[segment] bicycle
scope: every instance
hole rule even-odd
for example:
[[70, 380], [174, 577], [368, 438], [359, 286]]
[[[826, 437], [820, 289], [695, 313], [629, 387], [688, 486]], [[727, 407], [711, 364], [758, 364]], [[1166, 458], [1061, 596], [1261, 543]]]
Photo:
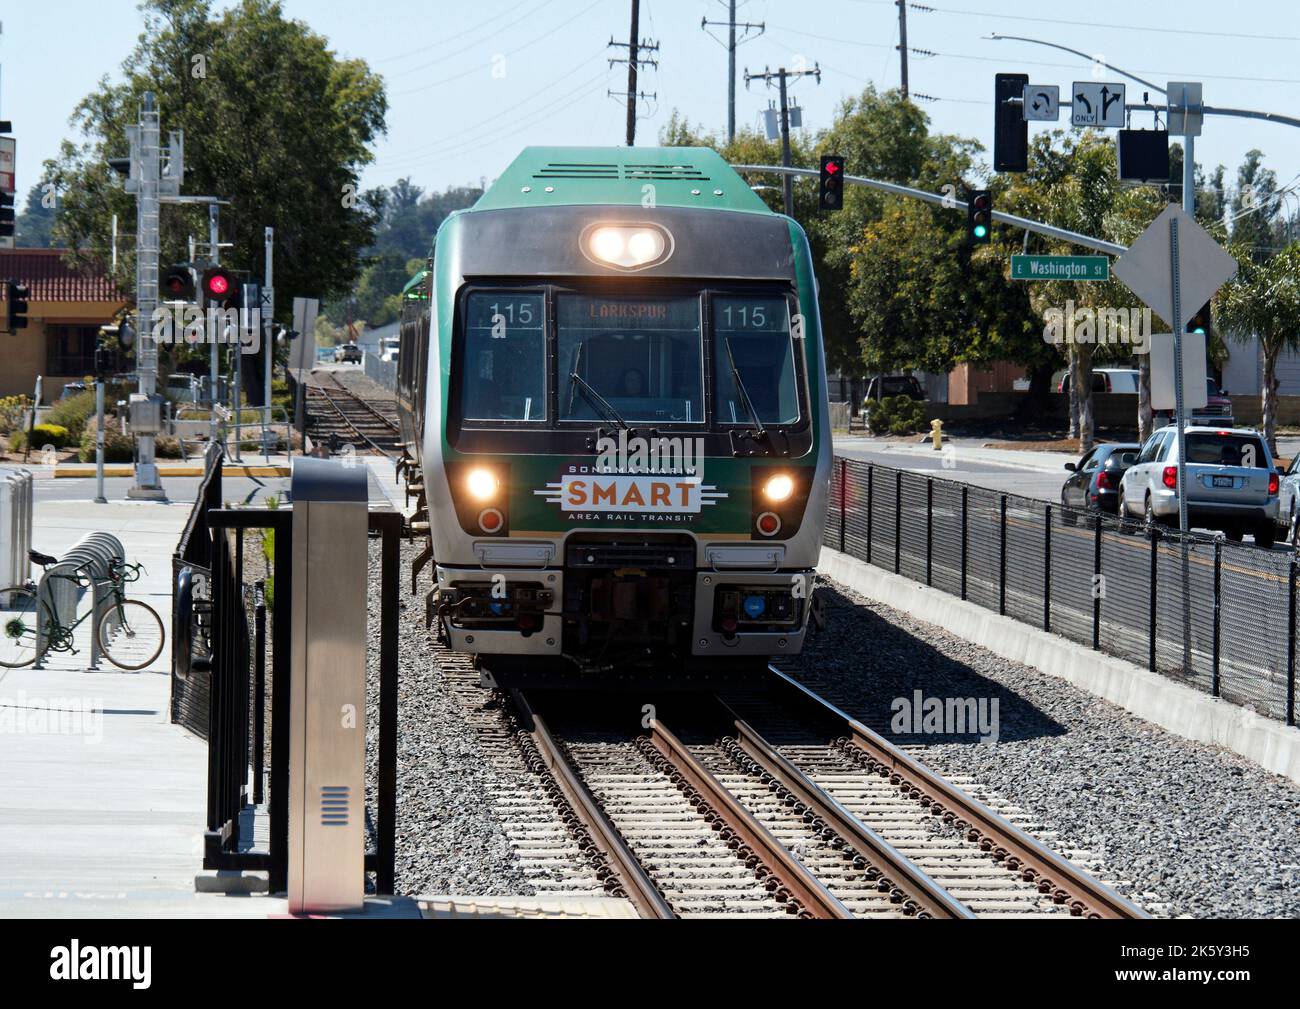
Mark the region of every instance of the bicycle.
[[[54, 603], [51, 582], [70, 582], [77, 594], [94, 589], [92, 577], [80, 568], [70, 572], [53, 572], [40, 584], [31, 581], [0, 590], [0, 667], [19, 668], [32, 665], [49, 652], [79, 654], [74, 644], [74, 630], [95, 614], [93, 605], [70, 623], [63, 622]], [[126, 598], [124, 586], [139, 579], [144, 566], [114, 561], [107, 575], [111, 596], [94, 621], [94, 638], [105, 657], [121, 670], [136, 671], [148, 666], [161, 654], [165, 638], [163, 621], [154, 609], [143, 602]], [[32, 550], [28, 557], [45, 570], [59, 563], [57, 558]]]

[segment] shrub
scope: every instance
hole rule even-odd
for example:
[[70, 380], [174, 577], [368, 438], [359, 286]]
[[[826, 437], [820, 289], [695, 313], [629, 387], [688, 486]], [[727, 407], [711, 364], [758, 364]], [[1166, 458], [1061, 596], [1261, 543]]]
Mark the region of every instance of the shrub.
[[47, 422], [59, 425], [67, 429], [74, 441], [80, 439], [88, 421], [95, 413], [95, 393], [89, 389], [54, 403], [47, 416]]
[[0, 435], [7, 435], [20, 428], [25, 417], [26, 412], [30, 407], [30, 400], [24, 395], [17, 395], [0, 398]]
[[[65, 448], [74, 440], [67, 428], [61, 425], [49, 423], [43, 423], [35, 426], [32, 433], [32, 446], [35, 451], [43, 450], [47, 446], [53, 446], [56, 450]], [[27, 446], [28, 432], [24, 430], [17, 430], [10, 437], [11, 449], [16, 452], [24, 451]]]
[[[135, 455], [133, 439], [128, 435], [123, 435], [118, 427], [106, 427], [105, 434], [104, 457], [105, 463], [133, 463]], [[95, 463], [96, 455], [95, 429], [91, 426], [83, 432], [80, 442], [78, 457], [81, 462]]]
[[869, 406], [867, 422], [872, 434], [882, 434], [905, 435], [925, 430], [928, 426], [925, 403], [901, 395], [894, 397], [886, 397]]
[[167, 436], [160, 436], [155, 438], [155, 457], [163, 459], [180, 459], [184, 458], [179, 439]]

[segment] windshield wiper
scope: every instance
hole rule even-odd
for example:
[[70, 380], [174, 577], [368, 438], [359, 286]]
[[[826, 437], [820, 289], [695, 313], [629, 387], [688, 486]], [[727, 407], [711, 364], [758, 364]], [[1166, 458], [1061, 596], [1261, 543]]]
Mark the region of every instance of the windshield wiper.
[[757, 433], [760, 437], [765, 436], [766, 430], [744, 384], [737, 366], [729, 338], [724, 338], [724, 344], [727, 354], [734, 383], [742, 403], [755, 422]]
[[[606, 420], [611, 421], [624, 430], [630, 430], [629, 426], [616, 409], [574, 370], [570, 376], [571, 383], [570, 404], [572, 404], [572, 395], [574, 389], [580, 389], [585, 399], [596, 409], [604, 414]], [[572, 414], [572, 405], [568, 413]]]

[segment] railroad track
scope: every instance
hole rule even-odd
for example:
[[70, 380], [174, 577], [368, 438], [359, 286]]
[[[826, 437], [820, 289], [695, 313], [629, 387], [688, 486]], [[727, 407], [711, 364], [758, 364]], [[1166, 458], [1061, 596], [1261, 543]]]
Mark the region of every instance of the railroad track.
[[[776, 670], [753, 688], [668, 696], [643, 718], [640, 694], [588, 696], [573, 691], [494, 693], [510, 730], [495, 730], [522, 753], [548, 809], [525, 815], [531, 797], [516, 789], [509, 817], [529, 816], [522, 831], [514, 829], [520, 862], [548, 874], [576, 853], [578, 865], [551, 892], [590, 892], [596, 885], [609, 895], [627, 897], [646, 918], [743, 916], [816, 918], [1147, 917], [1136, 907], [968, 793], [932, 772], [909, 754]], [[472, 688], [467, 662], [460, 678], [463, 701]]]
[[344, 443], [353, 445], [357, 451], [369, 451], [388, 456], [396, 455], [401, 445], [400, 430], [395, 418], [347, 389], [331, 372], [317, 372], [314, 376], [320, 384], [306, 385], [307, 408], [310, 419], [309, 433], [317, 442], [327, 442], [333, 437]]

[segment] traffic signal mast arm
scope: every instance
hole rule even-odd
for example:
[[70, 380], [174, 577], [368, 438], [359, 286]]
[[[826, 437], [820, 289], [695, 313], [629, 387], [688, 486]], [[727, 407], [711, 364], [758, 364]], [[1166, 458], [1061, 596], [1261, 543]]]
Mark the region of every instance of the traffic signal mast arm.
[[[1045, 223], [993, 210], [992, 217], [995, 222], [1007, 224], [1050, 237], [1071, 242], [1100, 252], [1119, 255], [1127, 251], [1127, 246], [1049, 225]], [[967, 209], [967, 202], [942, 195], [892, 183], [845, 174], [842, 178], [846, 184], [862, 185], [881, 191], [924, 201], [962, 211]], [[767, 172], [817, 178], [821, 175], [819, 170], [767, 165], [733, 164], [732, 168], [739, 172]]]

